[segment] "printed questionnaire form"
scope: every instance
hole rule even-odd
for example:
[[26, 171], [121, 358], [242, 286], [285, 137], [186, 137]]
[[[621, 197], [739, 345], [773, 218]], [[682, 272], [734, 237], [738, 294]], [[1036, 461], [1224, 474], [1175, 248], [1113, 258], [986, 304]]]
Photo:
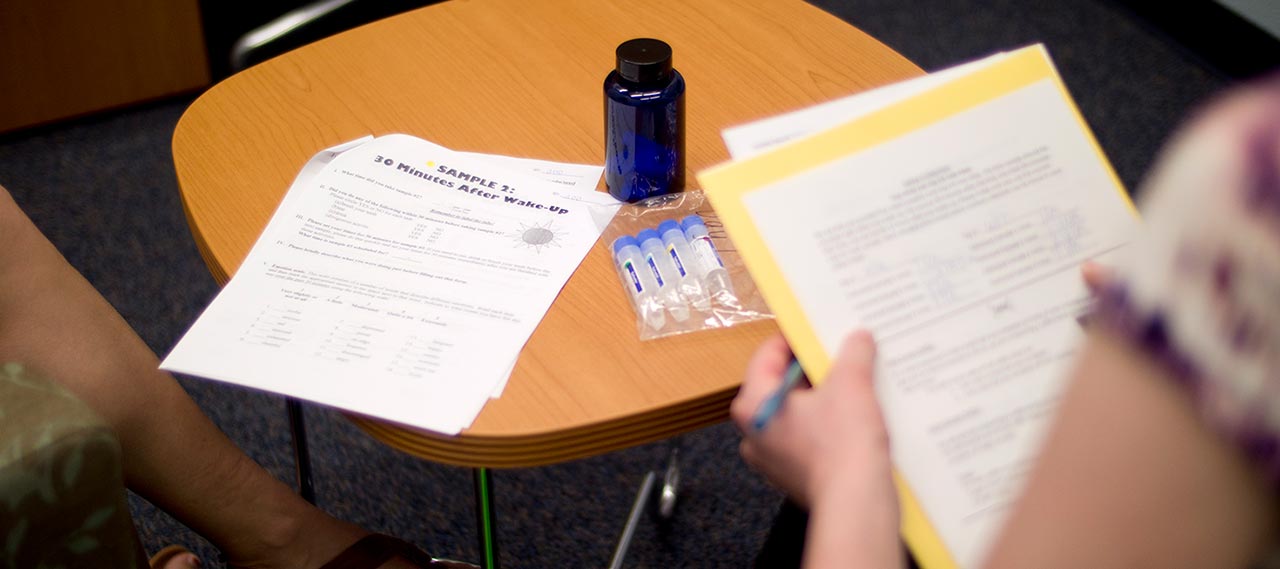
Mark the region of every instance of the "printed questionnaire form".
[[408, 135], [361, 139], [319, 153], [303, 169], [237, 273], [160, 366], [167, 370], [268, 390], [447, 434], [455, 434], [472, 422], [490, 396], [500, 393], [523, 345], [619, 205], [606, 194], [594, 191], [601, 168], [456, 152]]
[[1078, 270], [1084, 260], [1112, 261], [1137, 227], [1131, 204], [1076, 110], [1042, 46], [1030, 46], [897, 85], [725, 131], [726, 141], [738, 161], [698, 175], [809, 376], [820, 383], [843, 338], [855, 328], [871, 329], [878, 342], [877, 392], [891, 436], [907, 541], [923, 568], [978, 567], [1030, 466], [1057, 402], [1082, 331], [1076, 319], [1090, 303]]

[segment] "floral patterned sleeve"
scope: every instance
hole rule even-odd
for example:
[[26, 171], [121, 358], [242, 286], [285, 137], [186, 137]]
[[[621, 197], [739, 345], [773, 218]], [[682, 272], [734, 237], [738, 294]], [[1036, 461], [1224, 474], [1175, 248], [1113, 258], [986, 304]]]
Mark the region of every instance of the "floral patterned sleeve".
[[1275, 484], [1280, 482], [1280, 78], [1251, 86], [1212, 107], [1169, 147], [1141, 194], [1145, 229], [1116, 270], [1116, 277], [1100, 293], [1095, 321], [1123, 337], [1166, 366], [1195, 403], [1204, 421], [1245, 453]]

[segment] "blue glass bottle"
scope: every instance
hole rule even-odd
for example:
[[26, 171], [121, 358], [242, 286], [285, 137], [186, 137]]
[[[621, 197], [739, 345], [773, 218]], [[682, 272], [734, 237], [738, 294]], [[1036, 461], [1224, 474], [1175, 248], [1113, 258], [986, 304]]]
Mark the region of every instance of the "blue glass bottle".
[[648, 197], [681, 191], [684, 185], [684, 78], [672, 66], [672, 52], [669, 45], [657, 39], [642, 38], [630, 40], [619, 45], [616, 51], [616, 67], [604, 81], [605, 157], [605, 181], [611, 195], [620, 200], [634, 202]]

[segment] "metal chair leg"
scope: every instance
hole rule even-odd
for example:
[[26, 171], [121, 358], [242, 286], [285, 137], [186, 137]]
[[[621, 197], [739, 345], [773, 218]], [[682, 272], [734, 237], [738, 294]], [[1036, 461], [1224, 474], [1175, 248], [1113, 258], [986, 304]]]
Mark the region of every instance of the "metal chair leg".
[[312, 478], [311, 465], [307, 443], [304, 416], [301, 404], [297, 399], [287, 398], [286, 403], [294, 450], [296, 480], [299, 493], [309, 503], [315, 504], [315, 493]]
[[[657, 481], [658, 472], [650, 471], [645, 475], [634, 501], [608, 569], [621, 569], [635, 532], [644, 511], [649, 506]], [[681, 441], [677, 439], [670, 439], [666, 468], [663, 470], [662, 487], [656, 499], [657, 513], [662, 520], [668, 520], [673, 516], [677, 502], [680, 480], [679, 458]]]
[[667, 520], [673, 516], [677, 502], [680, 481], [679, 458], [679, 447], [673, 444], [669, 452], [667, 466], [664, 472], [662, 486], [658, 501], [658, 514], [662, 519]]
[[493, 501], [492, 480], [491, 472], [485, 468], [477, 468], [473, 470], [476, 495], [476, 509], [481, 560], [481, 567], [488, 569], [500, 569], [496, 539], [495, 522], [495, 509]]
[[621, 569], [624, 560], [643, 512], [649, 500], [656, 482], [656, 473], [651, 471], [645, 475], [636, 497], [610, 563], [609, 569]]

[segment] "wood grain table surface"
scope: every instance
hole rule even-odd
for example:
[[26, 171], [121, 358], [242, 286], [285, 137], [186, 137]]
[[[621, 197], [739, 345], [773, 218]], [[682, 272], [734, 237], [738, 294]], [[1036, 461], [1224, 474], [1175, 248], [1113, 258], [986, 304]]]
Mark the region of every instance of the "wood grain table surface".
[[[603, 164], [603, 80], [614, 64], [614, 47], [633, 37], [659, 37], [673, 46], [674, 65], [686, 78], [686, 180], [696, 190], [695, 172], [728, 159], [719, 131], [725, 128], [922, 74], [918, 67], [863, 32], [800, 0], [452, 0], [366, 25], [296, 50], [234, 75], [205, 92], [182, 116], [173, 138], [173, 154], [185, 209], [197, 245], [215, 278], [224, 284], [243, 260], [302, 165], [319, 150], [369, 134], [407, 133], [454, 149], [577, 163]], [[777, 328], [768, 321], [644, 342], [638, 339], [634, 314], [621, 288], [605, 244], [595, 245], [524, 347], [503, 397], [490, 401], [472, 426], [457, 436], [439, 435], [351, 414], [351, 420], [391, 447], [434, 461], [474, 467], [520, 467], [555, 463], [654, 441], [724, 421], [751, 352]]]

